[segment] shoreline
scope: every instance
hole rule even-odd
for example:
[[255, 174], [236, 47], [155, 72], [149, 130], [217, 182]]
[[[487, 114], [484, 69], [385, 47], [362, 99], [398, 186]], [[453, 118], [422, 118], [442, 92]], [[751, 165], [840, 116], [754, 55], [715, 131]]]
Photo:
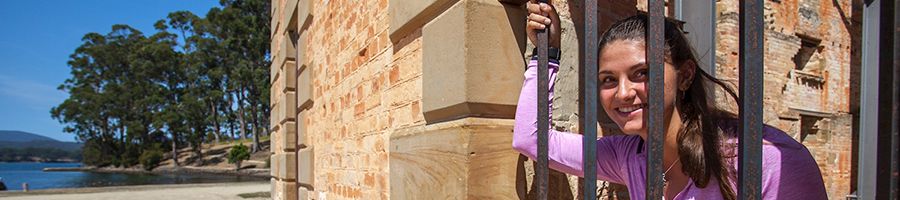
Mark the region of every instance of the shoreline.
[[[142, 197], [152, 199], [158, 198], [141, 195], [136, 196], [131, 193], [143, 193], [162, 194], [180, 196], [189, 199], [196, 199], [197, 192], [193, 191], [202, 190], [207, 191], [205, 196], [210, 196], [206, 199], [220, 199], [220, 196], [211, 194], [223, 193], [221, 188], [234, 188], [224, 190], [230, 192], [235, 193], [233, 199], [244, 199], [237, 196], [242, 193], [254, 192], [256, 191], [265, 192], [268, 187], [269, 181], [253, 181], [249, 182], [221, 183], [170, 184], [141, 185], [123, 186], [91, 187], [73, 188], [64, 188], [23, 191], [0, 191], [0, 198], [49, 199], [71, 199], [73, 196], [76, 199], [120, 199], [124, 196]], [[251, 187], [245, 191], [231, 191], [240, 188], [246, 188]]]
[[149, 171], [147, 171], [141, 168], [126, 168], [104, 167], [58, 167], [44, 168], [43, 172], [67, 172], [76, 171], [100, 173], [112, 173], [135, 174], [170, 175], [168, 174], [202, 175], [216, 175], [239, 176], [245, 176], [261, 178], [270, 178], [270, 169], [266, 168], [248, 168], [237, 170], [227, 168], [213, 167], [204, 167], [182, 166], [178, 167], [170, 166], [161, 166]]

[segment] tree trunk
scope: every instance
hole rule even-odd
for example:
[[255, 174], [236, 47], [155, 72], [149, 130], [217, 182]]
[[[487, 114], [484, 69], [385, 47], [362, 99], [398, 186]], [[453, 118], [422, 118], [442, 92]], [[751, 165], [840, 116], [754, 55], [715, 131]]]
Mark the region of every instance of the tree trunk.
[[239, 134], [240, 139], [244, 139], [246, 137], [246, 133], [247, 127], [246, 122], [244, 118], [244, 112], [243, 103], [244, 101], [242, 93], [243, 93], [243, 88], [242, 91], [237, 94], [238, 106], [238, 116], [240, 124], [240, 136]]
[[174, 132], [176, 131], [169, 130], [172, 131], [172, 155], [173, 162], [176, 167], [180, 166], [179, 162], [178, 161], [177, 142], [177, 134]]
[[219, 144], [221, 132], [220, 125], [218, 118], [218, 114], [215, 103], [210, 103], [211, 107], [211, 111], [213, 116], [214, 130], [215, 144]]
[[259, 140], [260, 133], [259, 135], [260, 126], [259, 128], [258, 114], [255, 103], [252, 103], [250, 109], [251, 107], [253, 126], [253, 147], [251, 151], [253, 153], [255, 153], [261, 150]]

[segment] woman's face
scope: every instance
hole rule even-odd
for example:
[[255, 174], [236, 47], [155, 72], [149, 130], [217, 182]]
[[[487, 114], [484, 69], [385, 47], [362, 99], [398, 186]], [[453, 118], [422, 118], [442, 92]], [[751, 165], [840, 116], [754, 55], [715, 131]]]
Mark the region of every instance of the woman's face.
[[[599, 62], [598, 82], [601, 105], [607, 114], [620, 128], [627, 135], [639, 135], [646, 138], [647, 130], [644, 115], [648, 104], [646, 83], [649, 79], [645, 56], [645, 46], [643, 41], [625, 40], [618, 40], [607, 44], [602, 51]], [[665, 123], [671, 119], [679, 78], [673, 64], [665, 62], [664, 85], [665, 90], [664, 101]]]

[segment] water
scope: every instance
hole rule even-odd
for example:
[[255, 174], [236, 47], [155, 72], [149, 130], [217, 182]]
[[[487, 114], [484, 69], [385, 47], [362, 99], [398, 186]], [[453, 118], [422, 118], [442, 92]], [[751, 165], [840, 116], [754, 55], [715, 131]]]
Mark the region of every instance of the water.
[[22, 190], [22, 183], [27, 182], [30, 190], [61, 188], [97, 187], [106, 186], [138, 185], [161, 184], [205, 183], [262, 181], [267, 179], [262, 178], [242, 176], [206, 175], [161, 175], [139, 174], [102, 173], [84, 172], [43, 172], [42, 169], [48, 167], [80, 167], [81, 163], [8, 163], [0, 162], [0, 177], [7, 187], [7, 190]]

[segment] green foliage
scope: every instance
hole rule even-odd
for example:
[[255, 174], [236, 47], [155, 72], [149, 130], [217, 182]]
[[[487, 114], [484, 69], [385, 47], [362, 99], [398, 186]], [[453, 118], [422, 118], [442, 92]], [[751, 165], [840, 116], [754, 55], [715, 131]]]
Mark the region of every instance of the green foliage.
[[252, 134], [254, 141], [252, 152], [259, 149], [258, 134], [268, 132], [269, 92], [270, 0], [221, 0], [221, 7], [212, 8], [205, 16], [197, 16], [187, 11], [173, 12], [154, 24], [156, 34], [148, 35], [127, 25], [113, 25], [109, 34], [87, 33], [82, 39], [82, 43], [70, 56], [71, 77], [58, 87], [69, 94], [69, 98], [50, 110], [52, 117], [65, 125], [63, 132], [75, 134], [86, 145], [83, 153], [85, 164], [97, 166], [132, 166], [142, 162], [141, 155], [149, 150], [176, 149], [191, 145], [198, 154], [200, 145], [229, 135], [244, 138]]
[[158, 150], [147, 150], [142, 153], [140, 157], [140, 163], [143, 167], [145, 170], [149, 171], [158, 166], [161, 161], [162, 161], [163, 155], [162, 151]]
[[237, 163], [250, 158], [250, 152], [247, 146], [246, 146], [242, 144], [237, 144], [231, 148], [226, 157], [228, 161], [228, 163]]

